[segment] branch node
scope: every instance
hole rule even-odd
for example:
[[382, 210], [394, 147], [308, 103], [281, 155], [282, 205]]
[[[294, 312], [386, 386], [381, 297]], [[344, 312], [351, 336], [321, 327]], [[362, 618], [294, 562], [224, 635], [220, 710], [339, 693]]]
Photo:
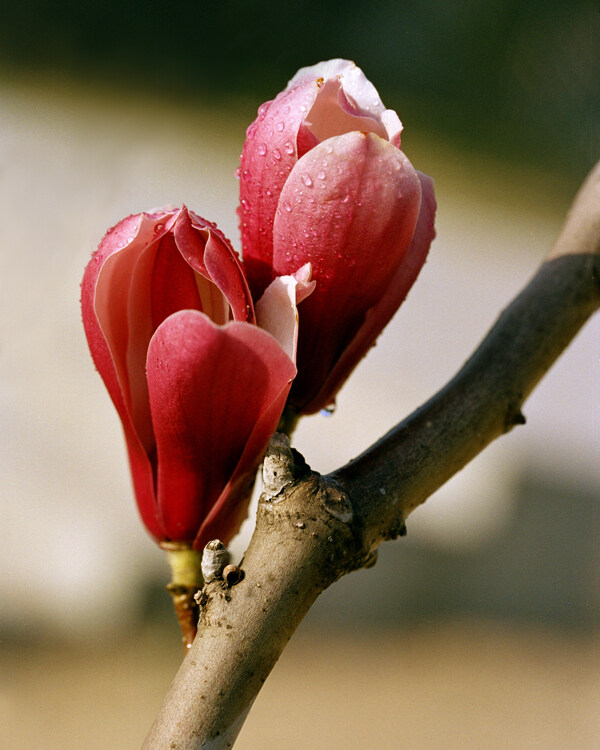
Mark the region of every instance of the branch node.
[[225, 567], [229, 562], [230, 556], [228, 550], [220, 540], [216, 539], [207, 543], [204, 548], [202, 556], [201, 565], [202, 573], [205, 583], [221, 578]]
[[332, 516], [343, 523], [348, 524], [352, 522], [353, 518], [353, 509], [348, 495], [338, 482], [330, 477], [321, 476], [322, 496], [322, 504], [325, 510]]
[[290, 446], [289, 438], [281, 433], [275, 433], [271, 438], [263, 464], [263, 477], [264, 493], [268, 500], [272, 500], [295, 481], [294, 471], [294, 455]]

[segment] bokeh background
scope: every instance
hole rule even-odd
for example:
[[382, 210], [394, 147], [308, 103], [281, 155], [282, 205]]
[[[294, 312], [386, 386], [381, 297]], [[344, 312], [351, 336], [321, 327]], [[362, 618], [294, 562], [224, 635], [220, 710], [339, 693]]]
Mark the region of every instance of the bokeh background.
[[[239, 248], [234, 172], [247, 127], [261, 102], [274, 96], [299, 67], [338, 55], [356, 60], [404, 122], [403, 148], [416, 166], [436, 178], [439, 232], [425, 269], [402, 309], [339, 396], [335, 415], [306, 419], [297, 430], [296, 444], [316, 470], [329, 471], [357, 454], [446, 382], [550, 249], [575, 190], [600, 153], [600, 21], [596, 2], [501, 1], [332, 2], [139, 2], [26, 0], [1, 4], [0, 45], [0, 476], [0, 745], [18, 750], [139, 747], [182, 656], [165, 587], [166, 564], [137, 521], [118, 420], [87, 353], [78, 308], [79, 284], [86, 261], [108, 227], [129, 213], [182, 202], [218, 224]], [[600, 609], [599, 495], [600, 324], [591, 320], [526, 404], [527, 424], [491, 447], [408, 519], [408, 538], [383, 546], [375, 569], [354, 573], [324, 593], [303, 623], [257, 701], [238, 743], [239, 748], [527, 749], [593, 750], [600, 738], [598, 621]], [[233, 546], [240, 556], [251, 531], [251, 519]]]

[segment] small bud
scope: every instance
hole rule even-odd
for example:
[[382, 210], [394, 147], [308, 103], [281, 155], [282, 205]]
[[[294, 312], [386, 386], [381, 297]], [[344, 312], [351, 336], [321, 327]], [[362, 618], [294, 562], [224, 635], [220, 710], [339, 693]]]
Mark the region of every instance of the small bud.
[[203, 578], [206, 583], [221, 578], [225, 567], [229, 561], [229, 553], [226, 547], [219, 539], [208, 542], [204, 548], [202, 557], [201, 566]]
[[235, 585], [242, 580], [243, 576], [243, 570], [239, 567], [235, 565], [227, 565], [223, 571], [223, 578], [226, 584], [230, 587]]

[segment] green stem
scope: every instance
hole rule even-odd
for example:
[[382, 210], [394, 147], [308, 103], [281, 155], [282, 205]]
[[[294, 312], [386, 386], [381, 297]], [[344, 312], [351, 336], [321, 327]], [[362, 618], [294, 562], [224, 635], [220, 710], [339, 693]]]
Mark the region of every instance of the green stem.
[[203, 584], [201, 569], [202, 552], [183, 544], [164, 542], [160, 546], [165, 550], [171, 571], [171, 581], [167, 586], [167, 590], [172, 598], [175, 611], [180, 627], [185, 648], [189, 649], [196, 635], [198, 618], [198, 605], [194, 597]]

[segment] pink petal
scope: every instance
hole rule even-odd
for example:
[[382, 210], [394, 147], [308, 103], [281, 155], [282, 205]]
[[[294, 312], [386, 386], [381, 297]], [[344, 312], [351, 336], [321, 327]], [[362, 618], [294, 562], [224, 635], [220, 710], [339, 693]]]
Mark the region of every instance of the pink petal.
[[367, 111], [361, 110], [354, 100], [350, 99], [346, 94], [340, 79], [336, 78], [321, 82], [319, 93], [306, 119], [308, 127], [319, 142], [331, 137], [354, 131], [367, 132], [372, 132], [387, 140], [387, 132], [380, 120], [373, 117]]
[[[272, 254], [272, 227], [280, 192], [297, 159], [297, 136], [302, 123], [319, 92], [316, 82], [310, 82], [283, 92], [272, 102], [262, 106], [256, 121], [249, 127], [240, 163], [240, 205], [238, 212], [240, 223], [244, 261], [254, 296], [258, 299], [273, 278], [270, 265]], [[312, 135], [311, 146], [315, 142]]]
[[275, 338], [291, 360], [295, 362], [296, 356], [298, 333], [298, 314], [297, 305], [313, 292], [316, 284], [311, 278], [311, 264], [308, 263], [293, 275], [277, 277], [267, 288], [256, 306], [257, 322], [260, 328], [268, 332]]
[[174, 218], [174, 214], [157, 214], [152, 217], [142, 214], [125, 219], [107, 234], [86, 270], [82, 290], [82, 310], [91, 353], [122, 419], [125, 411], [131, 420], [142, 443], [147, 450], [153, 450], [153, 441], [145, 378], [145, 354], [148, 342], [154, 330], [150, 300], [152, 266], [165, 226]]
[[[326, 82], [337, 79], [343, 87], [343, 92], [348, 99], [353, 102], [354, 108], [361, 111], [364, 115], [376, 120], [384, 127], [385, 131], [384, 137], [399, 148], [402, 125], [396, 113], [392, 110], [387, 110], [383, 104], [375, 87], [367, 78], [362, 71], [354, 62], [342, 59], [333, 59], [312, 66], [300, 69], [288, 84], [288, 88], [293, 87], [306, 80], [317, 80], [321, 79]], [[368, 132], [379, 132], [370, 126]], [[344, 130], [334, 134], [343, 134]]]
[[411, 241], [418, 215], [421, 196], [420, 183], [416, 172], [402, 152], [376, 135], [352, 132], [323, 142], [299, 160], [282, 191], [274, 224], [273, 272], [282, 276], [310, 261], [317, 287], [301, 307], [298, 352], [299, 373], [292, 388], [290, 400], [301, 408], [315, 397], [314, 391], [325, 379], [364, 321], [365, 312], [380, 299]]
[[198, 547], [205, 542], [205, 528], [219, 528], [223, 542], [236, 531], [239, 515], [245, 511], [246, 491], [271, 435], [276, 428], [295, 370], [294, 365], [272, 337], [255, 326], [236, 321], [223, 327], [216, 326], [202, 313], [184, 310], [176, 313], [163, 322], [153, 337], [149, 347], [147, 364], [150, 404], [157, 446], [158, 500], [163, 538], [186, 541], [196, 538]]
[[332, 403], [337, 393], [357, 364], [368, 352], [375, 340], [394, 315], [410, 290], [425, 262], [431, 244], [435, 236], [434, 222], [436, 207], [433, 179], [420, 172], [416, 172], [421, 182], [422, 194], [419, 216], [411, 243], [382, 297], [367, 313], [364, 322], [331, 371], [319, 390], [303, 409], [304, 413], [314, 413], [324, 408]]
[[228, 322], [230, 318], [230, 308], [235, 320], [254, 321], [254, 309], [251, 295], [243, 268], [230, 242], [216, 226], [183, 207], [173, 228], [173, 234], [178, 248], [183, 258], [197, 273], [196, 279], [201, 302], [201, 309], [217, 324]]

